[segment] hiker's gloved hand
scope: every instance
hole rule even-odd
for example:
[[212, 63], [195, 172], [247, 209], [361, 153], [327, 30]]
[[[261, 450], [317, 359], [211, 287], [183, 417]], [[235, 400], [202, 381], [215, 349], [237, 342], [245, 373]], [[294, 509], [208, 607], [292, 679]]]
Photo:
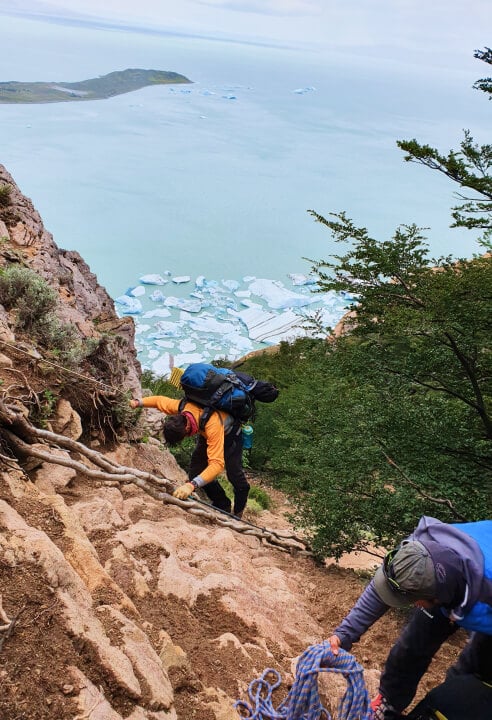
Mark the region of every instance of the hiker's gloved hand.
[[182, 500], [186, 499], [194, 492], [195, 488], [191, 482], [187, 482], [176, 489], [173, 493], [173, 497]]
[[378, 694], [371, 702], [370, 705], [373, 715], [373, 720], [397, 720], [402, 717], [386, 699], [382, 694]]
[[338, 655], [340, 647], [341, 647], [341, 641], [339, 637], [337, 635], [333, 634], [328, 639], [330, 646], [332, 652], [334, 656]]

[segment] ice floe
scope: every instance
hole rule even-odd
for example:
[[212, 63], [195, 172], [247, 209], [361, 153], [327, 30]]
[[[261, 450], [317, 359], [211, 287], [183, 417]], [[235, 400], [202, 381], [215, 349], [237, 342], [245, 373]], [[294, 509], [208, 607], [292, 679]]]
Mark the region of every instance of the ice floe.
[[303, 295], [293, 292], [282, 286], [276, 281], [265, 279], [258, 279], [251, 283], [249, 287], [250, 292], [264, 299], [271, 309], [282, 309], [296, 307], [302, 307], [310, 304], [314, 304], [317, 300], [315, 296]]
[[[229, 279], [216, 280], [200, 275], [191, 284], [191, 277], [166, 271], [162, 274], [147, 274], [139, 277], [139, 284], [131, 287], [114, 300], [118, 314], [133, 316], [136, 325], [135, 343], [141, 365], [159, 375], [168, 376], [173, 366], [184, 367], [190, 363], [200, 361], [210, 362], [219, 359], [235, 360], [254, 350], [305, 336], [325, 336], [312, 320], [320, 321], [325, 327], [333, 327], [357, 299], [348, 293], [316, 292], [318, 278], [312, 274], [290, 273], [285, 283], [246, 274], [241, 280]], [[171, 280], [174, 293], [167, 294], [164, 288], [155, 289], [147, 295], [145, 285], [166, 285]]]
[[171, 315], [171, 311], [167, 308], [159, 308], [145, 312], [142, 316], [143, 318], [148, 319], [155, 317], [170, 317]]
[[143, 309], [141, 301], [126, 294], [119, 297], [114, 301], [125, 309], [120, 313], [124, 314], [140, 314]]
[[318, 282], [318, 278], [313, 275], [307, 275], [295, 273], [291, 273], [287, 276], [292, 280], [292, 284], [295, 286], [313, 285]]
[[293, 93], [298, 94], [305, 94], [311, 92], [315, 92], [316, 88], [312, 86], [308, 86], [310, 87], [298, 88], [292, 91]]
[[140, 282], [144, 284], [157, 285], [163, 285], [170, 281], [164, 278], [160, 275], [156, 274], [151, 274], [140, 277]]

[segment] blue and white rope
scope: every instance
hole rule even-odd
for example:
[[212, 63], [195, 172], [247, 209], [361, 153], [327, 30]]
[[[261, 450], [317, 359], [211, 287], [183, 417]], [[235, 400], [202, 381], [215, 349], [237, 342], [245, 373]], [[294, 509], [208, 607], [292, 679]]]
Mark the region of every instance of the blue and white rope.
[[[317, 680], [319, 672], [332, 672], [342, 674], [347, 681], [348, 687], [338, 706], [338, 720], [371, 720], [372, 716], [369, 697], [363, 678], [363, 669], [350, 654], [341, 649], [336, 657], [332, 652], [329, 641], [320, 644], [311, 646], [303, 653], [298, 662], [295, 681], [287, 696], [275, 710], [272, 703], [272, 694], [281, 684], [280, 674], [274, 669], [266, 669], [261, 676], [250, 683], [248, 693], [251, 704], [244, 701], [237, 701], [233, 707], [239, 710], [242, 717], [251, 720], [323, 720], [331, 720], [331, 715], [323, 706], [320, 699]], [[268, 681], [268, 677], [272, 678], [273, 682]]]

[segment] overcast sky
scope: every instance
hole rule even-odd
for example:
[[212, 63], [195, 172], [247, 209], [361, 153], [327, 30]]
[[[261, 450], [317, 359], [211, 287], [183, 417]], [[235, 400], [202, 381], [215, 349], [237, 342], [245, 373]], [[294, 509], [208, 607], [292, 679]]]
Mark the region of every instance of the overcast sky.
[[426, 53], [438, 45], [444, 63], [446, 53], [471, 57], [474, 49], [492, 44], [489, 29], [492, 19], [492, 0], [38, 0], [2, 0], [0, 12], [39, 13], [69, 17], [75, 15], [109, 21], [136, 24], [178, 32], [284, 44], [306, 44], [323, 47], [351, 48], [372, 52], [387, 46], [400, 49], [402, 54]]

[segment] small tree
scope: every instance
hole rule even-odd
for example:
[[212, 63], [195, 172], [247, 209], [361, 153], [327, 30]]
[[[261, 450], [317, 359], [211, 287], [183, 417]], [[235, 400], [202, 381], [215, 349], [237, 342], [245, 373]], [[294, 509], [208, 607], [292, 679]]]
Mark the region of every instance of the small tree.
[[[459, 151], [449, 151], [447, 155], [427, 145], [421, 145], [415, 139], [408, 141], [398, 141], [398, 146], [406, 152], [405, 160], [420, 163], [442, 173], [468, 191], [476, 193], [475, 197], [457, 193], [461, 203], [452, 209], [453, 222], [451, 227], [461, 227], [484, 230], [482, 244], [491, 249], [490, 239], [492, 234], [492, 178], [490, 171], [492, 164], [492, 145], [488, 144], [478, 146], [467, 129]], [[492, 95], [492, 78], [483, 78], [474, 83], [474, 88]], [[484, 51], [475, 50], [475, 57], [492, 65], [492, 50], [487, 47]]]
[[351, 334], [335, 341], [312, 343], [310, 347], [300, 347], [290, 387], [282, 392], [276, 404], [273, 438], [279, 438], [270, 458], [272, 466], [283, 487], [295, 496], [297, 522], [312, 533], [312, 542], [320, 554], [338, 555], [351, 549], [363, 547], [370, 541], [389, 546], [411, 530], [422, 513], [449, 521], [480, 519], [491, 512], [492, 456], [491, 414], [492, 388], [492, 259], [478, 258], [453, 264], [447, 257], [433, 265], [416, 227], [400, 228], [392, 241], [377, 242], [340, 214], [333, 220], [317, 219], [331, 229], [338, 241], [353, 240], [350, 249], [330, 262], [319, 262], [315, 267], [321, 273], [323, 290], [344, 289], [357, 295], [357, 326]]
[[[325, 225], [338, 243], [349, 243], [346, 252], [313, 264], [320, 278], [320, 291], [343, 290], [356, 296], [356, 327], [347, 337], [301, 349], [291, 384], [277, 401], [275, 421], [278, 442], [272, 450], [271, 465], [283, 486], [296, 497], [296, 521], [311, 534], [314, 547], [322, 555], [335, 555], [373, 542], [388, 546], [412, 530], [421, 514], [431, 514], [445, 521], [476, 520], [491, 515], [492, 503], [492, 257], [486, 256], [455, 261], [450, 256], [432, 260], [421, 229], [413, 225], [399, 227], [391, 239], [381, 241], [371, 237], [365, 227], [357, 227], [344, 213], [332, 214], [327, 218], [309, 210], [319, 223]], [[397, 143], [407, 152], [406, 160], [419, 162], [447, 175], [462, 188], [473, 191], [473, 196], [459, 195], [461, 203], [452, 210], [453, 226], [483, 229], [485, 246], [492, 231], [492, 146], [475, 144], [468, 130], [458, 152], [444, 154], [415, 140]], [[488, 49], [477, 57], [491, 63], [492, 53]], [[481, 81], [480, 89], [486, 90], [488, 81]]]

